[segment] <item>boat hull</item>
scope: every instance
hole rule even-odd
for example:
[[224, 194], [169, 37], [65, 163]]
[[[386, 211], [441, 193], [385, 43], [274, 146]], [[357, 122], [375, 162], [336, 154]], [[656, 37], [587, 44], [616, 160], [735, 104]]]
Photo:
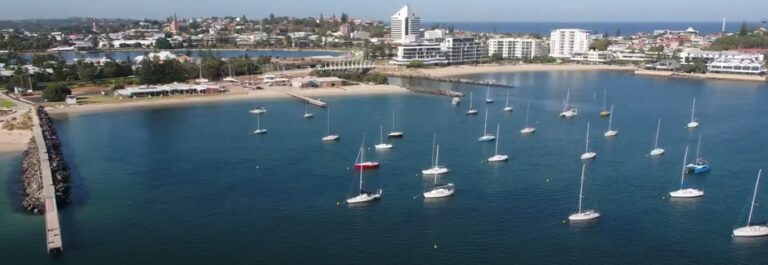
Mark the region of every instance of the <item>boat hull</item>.
[[617, 135], [618, 133], [618, 131], [614, 130], [610, 130], [604, 133], [605, 138], [606, 137], [612, 137]]
[[697, 128], [699, 125], [699, 123], [694, 121], [695, 122], [691, 122], [687, 124], [687, 127], [690, 128]]
[[481, 142], [491, 141], [495, 140], [495, 136], [490, 134], [486, 135], [485, 135], [478, 138], [478, 141]]
[[660, 155], [664, 154], [665, 150], [660, 148], [655, 148], [657, 149], [653, 149], [650, 153], [650, 156], [660, 156]]
[[336, 135], [327, 135], [322, 138], [322, 141], [327, 141], [325, 142], [331, 141], [335, 141], [339, 140], [340, 136]]
[[607, 111], [603, 111], [599, 113], [600, 117], [607, 117], [611, 115], [611, 113]]
[[477, 115], [478, 113], [478, 111], [474, 109], [470, 109], [472, 110], [468, 110], [466, 113], [466, 115]]
[[372, 169], [379, 168], [380, 166], [379, 162], [370, 162], [370, 161], [368, 162], [358, 163], [354, 165], [355, 169]]
[[559, 117], [564, 118], [570, 118], [574, 117], [578, 115], [578, 111], [575, 109], [570, 109], [560, 113], [559, 116]]
[[515, 109], [512, 107], [506, 107], [502, 110], [504, 111], [507, 112], [511, 112]]
[[381, 143], [383, 144], [379, 144], [375, 145], [375, 149], [379, 150], [392, 149], [393, 147], [393, 145], [391, 144]]
[[751, 237], [768, 236], [768, 226], [758, 225], [754, 225], [756, 226], [748, 226], [740, 227], [736, 229], [733, 230], [733, 236], [736, 237]]
[[583, 154], [579, 157], [583, 160], [585, 160], [594, 159], [596, 157], [596, 153], [594, 152], [587, 152]]
[[393, 138], [399, 138], [404, 136], [404, 133], [402, 132], [390, 132], [388, 135], [388, 137]]
[[455, 191], [454, 187], [455, 186], [451, 183], [448, 184], [436, 187], [432, 190], [423, 193], [424, 198], [439, 198], [448, 197], [453, 195]]
[[422, 173], [425, 175], [444, 174], [449, 172], [450, 170], [447, 168], [438, 166], [438, 167], [429, 168], [429, 169], [422, 170]]
[[267, 110], [265, 109], [256, 109], [248, 111], [253, 114], [262, 114], [267, 112]]
[[381, 197], [382, 191], [383, 190], [380, 190], [376, 193], [364, 193], [352, 198], [347, 199], [346, 202], [349, 204], [356, 204], [369, 202], [377, 200]]
[[531, 127], [527, 127], [523, 129], [519, 132], [522, 134], [531, 134], [535, 132], [536, 130], [536, 129]]
[[269, 131], [266, 129], [258, 129], [253, 132], [255, 134], [265, 134]]
[[601, 215], [599, 213], [593, 210], [590, 210], [586, 211], [572, 214], [567, 218], [571, 221], [583, 221], [592, 220], [597, 218]]
[[694, 174], [702, 174], [710, 171], [712, 169], [711, 168], [708, 164], [700, 165], [694, 164], [690, 164], [686, 166], [687, 171]]
[[488, 159], [489, 162], [501, 162], [509, 160], [507, 155], [496, 155], [489, 158]]
[[307, 113], [303, 115], [303, 118], [308, 119], [312, 118], [315, 116], [311, 113]]
[[669, 193], [670, 197], [675, 198], [693, 198], [702, 197], [704, 194], [704, 192], [696, 189], [688, 188], [690, 189], [683, 189], [675, 191]]

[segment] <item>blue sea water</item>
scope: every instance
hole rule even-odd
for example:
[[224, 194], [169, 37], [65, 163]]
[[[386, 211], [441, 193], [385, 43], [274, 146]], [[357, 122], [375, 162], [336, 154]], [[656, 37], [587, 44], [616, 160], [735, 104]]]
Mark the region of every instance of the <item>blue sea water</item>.
[[[330, 105], [331, 130], [341, 135], [339, 143], [324, 143], [326, 111], [310, 108], [317, 115], [311, 120], [303, 120], [304, 105], [289, 99], [210, 103], [61, 116], [55, 120], [73, 176], [73, 204], [61, 211], [65, 250], [59, 259], [45, 256], [42, 217], [19, 214], [15, 205], [19, 156], [0, 157], [0, 258], [7, 264], [420, 264], [763, 264], [768, 239], [732, 239], [731, 229], [746, 222], [747, 204], [758, 168], [768, 168], [767, 142], [761, 132], [768, 128], [768, 86], [755, 83], [647, 78], [619, 72], [533, 72], [473, 75], [467, 77], [517, 84], [513, 89], [490, 89], [494, 104], [484, 105], [485, 87], [393, 78], [391, 82], [473, 92], [477, 109], [489, 109], [489, 128], [501, 123], [500, 150], [510, 156], [509, 162], [493, 165], [484, 161], [494, 153], [494, 143], [477, 143], [483, 127], [483, 115], [467, 117], [468, 97], [457, 107], [450, 105], [450, 98], [414, 94], [325, 98]], [[392, 110], [397, 114], [396, 126], [405, 132], [405, 137], [394, 141], [394, 150], [366, 152], [383, 165], [367, 173], [365, 186], [384, 189], [383, 200], [364, 206], [336, 205], [355, 193], [358, 175], [351, 168], [363, 136], [368, 147], [377, 142], [379, 125], [390, 128]], [[714, 166], [710, 174], [687, 178], [685, 184], [705, 190], [705, 197], [692, 200], [669, 200], [664, 194], [679, 187], [684, 146], [695, 146], [699, 133], [703, 133], [702, 155]], [[436, 134], [441, 147], [440, 162], [453, 170], [440, 180], [457, 184], [457, 193], [447, 200], [427, 201], [418, 197], [433, 181], [418, 174], [430, 164], [432, 135]], [[591, 147], [599, 157], [588, 164], [584, 206], [597, 209], [604, 215], [593, 223], [563, 224], [563, 220], [577, 208], [579, 176], [587, 121], [591, 123]], [[599, 117], [603, 88], [608, 90], [608, 104], [615, 104], [614, 126], [620, 133], [614, 140], [602, 137], [609, 120]], [[575, 119], [564, 120], [557, 118], [567, 88], [571, 88], [572, 104], [581, 111]], [[656, 119], [662, 117], [660, 146], [668, 151], [663, 157], [653, 159], [645, 155], [652, 149]], [[260, 136], [249, 134], [256, 126], [255, 117], [247, 111], [261, 105], [269, 110], [260, 123], [271, 132]], [[526, 138], [517, 133], [523, 126], [525, 103], [531, 102], [530, 120], [539, 130]], [[768, 191], [763, 184], [755, 221], [768, 221]], [[702, 127], [692, 131], [685, 129], [693, 97], [697, 98], [697, 115]], [[508, 90], [515, 109], [512, 113], [501, 112]]]
[[[718, 21], [711, 22], [431, 22], [423, 23], [423, 27], [427, 29], [436, 23], [443, 25], [453, 25], [455, 29], [476, 32], [519, 33], [534, 33], [548, 36], [552, 30], [560, 28], [578, 28], [590, 30], [596, 33], [602, 33], [614, 36], [618, 29], [624, 35], [629, 35], [641, 32], [647, 33], [651, 33], [655, 30], [686, 30], [689, 26], [703, 33], [717, 33], [722, 31], [722, 22]], [[726, 32], [737, 32], [743, 21], [736, 21], [734, 22], [726, 22]], [[748, 22], [749, 26], [755, 28], [763, 25], [760, 22]]]

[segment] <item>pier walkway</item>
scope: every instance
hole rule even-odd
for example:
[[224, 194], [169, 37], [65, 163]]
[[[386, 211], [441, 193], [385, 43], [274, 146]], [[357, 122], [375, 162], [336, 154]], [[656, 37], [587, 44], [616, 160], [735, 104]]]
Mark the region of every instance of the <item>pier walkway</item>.
[[36, 141], [38, 149], [40, 164], [40, 169], [43, 186], [43, 196], [45, 204], [44, 221], [45, 221], [46, 239], [47, 251], [51, 254], [56, 254], [62, 252], [63, 246], [57, 205], [53, 180], [53, 175], [50, 167], [49, 156], [41, 128], [39, 118], [34, 108], [30, 111], [33, 117], [33, 135]]
[[320, 100], [311, 98], [293, 93], [286, 93], [290, 96], [300, 100], [323, 108], [327, 107], [327, 103], [324, 102]]

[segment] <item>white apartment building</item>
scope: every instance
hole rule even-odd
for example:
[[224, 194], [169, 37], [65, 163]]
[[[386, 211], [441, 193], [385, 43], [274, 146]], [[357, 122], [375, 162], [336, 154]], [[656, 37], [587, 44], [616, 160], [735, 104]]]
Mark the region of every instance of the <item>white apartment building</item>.
[[412, 44], [405, 44], [398, 46], [396, 55], [390, 62], [390, 64], [401, 65], [406, 65], [415, 61], [419, 61], [427, 65], [444, 64], [448, 63], [448, 61], [444, 55], [441, 44], [433, 43], [414, 43]]
[[765, 61], [764, 60], [764, 55], [760, 53], [744, 53], [736, 51], [704, 51], [698, 48], [685, 48], [678, 55], [680, 58], [680, 63], [685, 64], [693, 63], [694, 59], [702, 59], [706, 63], [707, 63], [723, 58], [729, 59], [744, 60], [753, 60], [761, 62]]
[[482, 45], [473, 38], [469, 37], [447, 37], [440, 45], [448, 62], [452, 64], [471, 63], [479, 62], [478, 61], [485, 53]]
[[588, 30], [580, 29], [556, 29], [551, 32], [550, 37], [550, 56], [557, 58], [569, 58], [577, 53], [585, 53], [589, 51], [590, 37], [590, 33]]
[[724, 58], [720, 58], [715, 60], [708, 65], [708, 72], [718, 73], [741, 74], [765, 74], [768, 70], [763, 64], [762, 61], [758, 61], [754, 59], [742, 59]]
[[505, 59], [511, 58], [520, 59], [530, 59], [535, 56], [546, 55], [546, 50], [543, 44], [542, 40], [529, 38], [501, 38], [497, 39], [492, 39], [488, 40], [488, 55], [492, 56], [495, 54], [501, 54], [501, 57]]
[[420, 18], [416, 16], [412, 9], [407, 5], [405, 5], [396, 13], [391, 17], [390, 32], [390, 39], [394, 42], [403, 43], [415, 41], [419, 33], [421, 25], [420, 22]]
[[433, 29], [435, 30], [430, 30], [424, 31], [424, 39], [426, 40], [430, 40], [435, 41], [445, 39], [448, 34], [447, 30], [445, 29]]
[[603, 51], [591, 50], [586, 52], [581, 53], [574, 53], [570, 60], [575, 62], [593, 64], [597, 63], [597, 64], [610, 62], [615, 58], [613, 53], [608, 51]]

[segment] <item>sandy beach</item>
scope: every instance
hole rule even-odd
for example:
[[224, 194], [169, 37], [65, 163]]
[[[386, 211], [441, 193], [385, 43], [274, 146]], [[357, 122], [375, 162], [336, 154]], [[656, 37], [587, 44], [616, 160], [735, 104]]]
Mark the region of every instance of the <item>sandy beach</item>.
[[409, 93], [408, 90], [402, 87], [390, 85], [376, 85], [362, 84], [335, 88], [321, 88], [301, 89], [290, 87], [267, 87], [263, 90], [248, 91], [237, 88], [231, 88], [229, 93], [218, 95], [207, 95], [185, 96], [127, 99], [114, 101], [109, 103], [88, 104], [72, 106], [62, 105], [47, 108], [48, 112], [52, 114], [61, 114], [65, 113], [70, 114], [87, 113], [143, 107], [155, 107], [177, 105], [200, 104], [204, 103], [228, 101], [238, 101], [283, 98], [289, 98], [288, 93], [291, 93], [316, 98], [343, 96], [376, 95]]
[[419, 76], [448, 77], [472, 74], [510, 72], [523, 72], [546, 71], [598, 71], [602, 70], [619, 71], [633, 71], [638, 68], [631, 66], [599, 65], [563, 64], [526, 64], [510, 65], [488, 64], [486, 65], [461, 65], [435, 68], [415, 69], [395, 68], [381, 69], [381, 72], [398, 75], [409, 76]]
[[16, 152], [20, 152], [25, 149], [27, 144], [31, 138], [32, 134], [30, 130], [15, 130], [11, 131], [3, 129], [0, 129], [0, 154], [5, 153]]

